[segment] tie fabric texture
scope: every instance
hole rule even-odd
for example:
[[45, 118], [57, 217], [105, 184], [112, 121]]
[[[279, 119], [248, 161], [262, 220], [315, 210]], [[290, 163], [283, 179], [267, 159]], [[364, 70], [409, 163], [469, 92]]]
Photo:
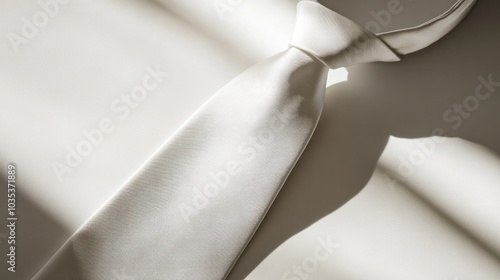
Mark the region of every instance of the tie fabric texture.
[[346, 18], [313, 1], [300, 2], [293, 36], [288, 49], [252, 67], [234, 79], [214, 95], [169, 139], [152, 156], [105, 205], [67, 241], [34, 278], [38, 280], [69, 279], [118, 279], [124, 271], [138, 279], [224, 279], [253, 235], [307, 144], [316, 126], [322, 111], [328, 69], [376, 61], [399, 61], [399, 56], [425, 47], [442, 37], [462, 19], [475, 1], [461, 0], [446, 13], [422, 26], [375, 35]]

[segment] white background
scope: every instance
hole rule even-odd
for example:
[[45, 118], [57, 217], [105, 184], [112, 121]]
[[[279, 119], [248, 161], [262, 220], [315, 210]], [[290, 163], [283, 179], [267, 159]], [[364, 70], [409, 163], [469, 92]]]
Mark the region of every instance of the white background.
[[[296, 0], [258, 0], [237, 2], [221, 19], [212, 0], [114, 1], [69, 1], [16, 52], [8, 38], [11, 33], [22, 34], [23, 19], [43, 10], [37, 1], [2, 0], [0, 5], [0, 152], [1, 176], [6, 183], [6, 163], [14, 162], [18, 170], [18, 271], [14, 277], [3, 268], [0, 272], [1, 279], [29, 279], [74, 231], [85, 222], [198, 107], [229, 80], [254, 63], [286, 48], [293, 26]], [[316, 280], [336, 274], [337, 279], [368, 279], [358, 268], [365, 267], [389, 279], [490, 279], [499, 275], [500, 243], [499, 129], [500, 87], [455, 129], [442, 117], [445, 112], [474, 93], [480, 75], [500, 82], [499, 4], [493, 0], [481, 0], [461, 25], [438, 43], [397, 63], [349, 67], [349, 82], [334, 84], [337, 74], [331, 73], [324, 112], [314, 137], [256, 235], [229, 277], [240, 280], [251, 271], [273, 250], [288, 238], [328, 214], [333, 213], [295, 238], [314, 241], [316, 233], [335, 234], [342, 251], [315, 273]], [[65, 174], [61, 183], [53, 170], [53, 162], [65, 163], [66, 145], [75, 148], [84, 138], [82, 130], [97, 129], [102, 118], [111, 118], [115, 127], [71, 173]], [[140, 84], [150, 64], [171, 74], [122, 120], [109, 108], [113, 102]], [[454, 1], [419, 1], [401, 0], [402, 12], [392, 17], [384, 31], [417, 24], [444, 12]], [[321, 1], [325, 5], [363, 25], [376, 19], [371, 12], [386, 9], [388, 1]], [[430, 137], [435, 128], [442, 128], [447, 135], [464, 139], [451, 139], [435, 146], [409, 176], [402, 176], [397, 167], [414, 151], [424, 151], [413, 138]], [[300, 260], [307, 252], [307, 247], [289, 246], [281, 251]], [[3, 259], [7, 250], [5, 239], [0, 239]], [[259, 270], [269, 275], [265, 262]]]

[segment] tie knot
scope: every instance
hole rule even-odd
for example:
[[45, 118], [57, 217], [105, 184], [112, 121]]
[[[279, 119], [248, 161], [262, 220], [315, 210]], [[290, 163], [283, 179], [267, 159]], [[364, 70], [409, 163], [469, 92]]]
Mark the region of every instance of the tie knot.
[[314, 56], [333, 69], [361, 63], [365, 63], [377, 61], [400, 61], [398, 55], [374, 34], [363, 28], [349, 19], [325, 7], [318, 3], [310, 1], [303, 1], [298, 4], [296, 22], [290, 46], [300, 49]]

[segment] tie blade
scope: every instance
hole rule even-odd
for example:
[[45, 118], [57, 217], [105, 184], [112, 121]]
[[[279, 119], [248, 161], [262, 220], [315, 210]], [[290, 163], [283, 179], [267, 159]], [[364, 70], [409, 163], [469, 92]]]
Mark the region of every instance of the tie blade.
[[254, 233], [312, 135], [322, 110], [327, 72], [327, 67], [300, 51], [292, 48], [254, 66], [236, 78], [218, 92], [190, 118], [120, 190], [103, 209], [72, 236], [45, 266], [34, 279], [39, 280], [68, 279], [115, 279], [113, 275], [124, 270], [135, 279], [196, 279], [219, 280], [224, 278]]
[[377, 37], [383, 41], [393, 50], [400, 55], [405, 55], [422, 49], [434, 43], [443, 37], [460, 23], [470, 11], [477, 1], [478, 0], [459, 0], [446, 12], [435, 18], [418, 26], [377, 34]]

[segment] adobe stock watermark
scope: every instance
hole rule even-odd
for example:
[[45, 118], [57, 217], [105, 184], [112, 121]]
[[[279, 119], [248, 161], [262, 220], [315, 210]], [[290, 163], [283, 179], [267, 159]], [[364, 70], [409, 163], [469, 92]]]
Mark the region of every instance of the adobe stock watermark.
[[468, 119], [474, 112], [478, 110], [482, 102], [487, 100], [496, 92], [496, 88], [500, 87], [500, 82], [493, 81], [493, 74], [489, 74], [486, 78], [482, 76], [480, 76], [477, 78], [479, 82], [476, 86], [474, 94], [469, 95], [462, 100], [462, 102], [453, 104], [454, 105], [443, 113], [443, 119], [445, 123], [450, 124], [453, 130], [458, 130], [462, 125], [465, 119]]
[[10, 32], [6, 35], [15, 53], [18, 53], [20, 46], [29, 43], [31, 39], [35, 38], [39, 34], [41, 29], [43, 28], [49, 23], [50, 19], [56, 17], [59, 13], [61, 9], [61, 5], [69, 4], [69, 0], [38, 0], [39, 10], [35, 11], [29, 18], [24, 16], [21, 20], [22, 24], [19, 33], [14, 32]]
[[266, 126], [257, 131], [254, 135], [250, 135], [244, 140], [233, 148], [236, 152], [234, 158], [230, 158], [225, 162], [224, 168], [207, 173], [209, 179], [207, 183], [192, 189], [192, 197], [189, 201], [179, 204], [179, 209], [186, 223], [190, 222], [191, 217], [195, 216], [208, 207], [213, 199], [218, 196], [221, 191], [228, 187], [229, 183], [242, 172], [244, 166], [249, 164], [255, 160], [264, 149], [268, 145], [274, 142], [280, 132], [284, 130], [289, 122], [293, 119], [298, 117], [298, 110], [304, 97], [296, 97], [291, 103], [273, 117], [268, 120]]
[[[365, 24], [364, 28], [374, 34], [382, 33], [382, 28], [387, 27], [392, 21], [394, 16], [399, 14], [404, 11], [404, 7], [400, 0], [388, 0], [386, 8], [378, 11], [372, 10], [369, 12], [373, 19]], [[373, 35], [365, 32], [364, 34], [356, 39], [352, 47], [360, 51], [364, 50], [366, 47], [366, 43], [371, 41]], [[348, 63], [352, 63], [352, 58], [348, 53], [353, 49], [345, 49], [342, 53]], [[410, 2], [413, 0], [407, 0]]]
[[82, 135], [82, 139], [75, 144], [65, 146], [66, 154], [64, 161], [53, 161], [52, 167], [59, 182], [62, 183], [66, 174], [71, 173], [83, 162], [84, 158], [90, 155], [94, 149], [102, 143], [107, 135], [115, 131], [117, 121], [112, 119], [116, 117], [119, 121], [123, 121], [129, 116], [132, 111], [140, 106], [140, 103], [147, 99], [150, 93], [157, 89], [164, 80], [170, 74], [161, 70], [159, 65], [154, 66], [150, 66], [146, 67], [144, 76], [141, 83], [133, 87], [130, 92], [121, 94], [120, 97], [112, 101], [110, 105], [110, 110], [113, 117], [106, 117], [101, 119], [94, 128], [81, 130]]
[[281, 279], [284, 280], [292, 280], [309, 279], [318, 269], [321, 264], [329, 259], [334, 253], [336, 249], [340, 247], [340, 244], [332, 241], [332, 237], [330, 235], [325, 239], [319, 236], [317, 239], [317, 245], [311, 253], [310, 256], [306, 257], [298, 264], [293, 265], [287, 270], [283, 273]]
[[[394, 16], [399, 14], [403, 11], [404, 7], [400, 0], [388, 0], [386, 8], [378, 11], [372, 10], [369, 12], [373, 19], [365, 24], [365, 28], [374, 34], [382, 33], [382, 28], [388, 27]], [[407, 0], [410, 2], [413, 0]]]
[[[465, 120], [471, 117], [473, 113], [479, 109], [482, 103], [491, 98], [500, 86], [500, 81], [493, 81], [493, 74], [490, 73], [485, 77], [481, 75], [477, 77], [478, 83], [475, 88], [474, 93], [467, 96], [459, 103], [455, 103], [443, 113], [442, 117], [444, 122], [449, 125], [452, 130], [459, 130], [462, 126]], [[399, 177], [404, 181], [408, 178], [435, 153], [439, 145], [447, 142], [449, 138], [446, 138], [445, 130], [442, 128], [435, 128], [432, 132], [433, 137], [422, 139], [417, 139], [414, 143], [416, 147], [406, 156], [399, 156], [398, 173]], [[396, 179], [386, 171], [385, 176], [386, 182], [393, 191], [396, 184]]]
[[222, 22], [224, 20], [227, 13], [230, 13], [235, 11], [237, 7], [239, 7], [245, 1], [243, 0], [214, 0], [213, 5], [214, 9]]
[[[398, 161], [399, 163], [397, 169], [397, 173], [400, 180], [404, 181], [408, 178], [413, 175], [415, 171], [427, 161], [436, 151], [439, 145], [446, 142], [449, 139], [445, 137], [444, 129], [443, 131], [441, 128], [435, 128], [432, 133], [432, 137], [414, 140], [413, 144], [415, 145], [415, 148], [409, 153], [405, 156], [399, 154]], [[397, 183], [397, 179], [394, 178], [397, 177], [388, 172], [384, 172], [384, 178], [388, 186], [389, 186], [393, 192]]]

